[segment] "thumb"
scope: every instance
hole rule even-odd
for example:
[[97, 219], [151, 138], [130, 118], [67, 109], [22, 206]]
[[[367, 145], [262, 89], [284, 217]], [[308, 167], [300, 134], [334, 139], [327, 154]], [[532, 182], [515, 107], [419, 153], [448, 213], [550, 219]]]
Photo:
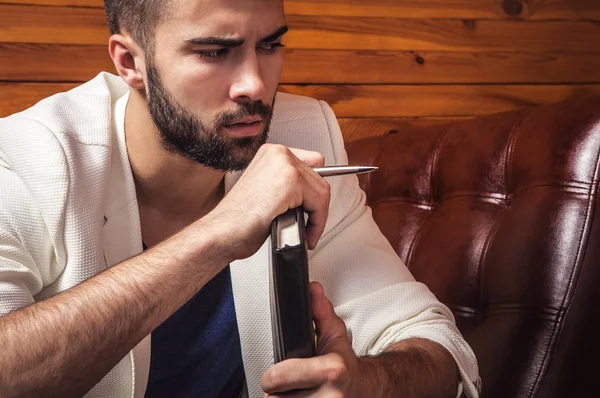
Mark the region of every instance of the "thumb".
[[321, 153], [313, 151], [304, 150], [296, 148], [288, 148], [296, 157], [304, 163], [311, 167], [323, 167], [325, 162], [324, 156]]
[[348, 340], [346, 326], [342, 319], [338, 317], [331, 302], [326, 298], [322, 285], [317, 282], [311, 282], [310, 286], [311, 302], [312, 310], [315, 323], [318, 340], [318, 348], [319, 354], [323, 354], [331, 352], [339, 352], [342, 350], [347, 349], [350, 344]]

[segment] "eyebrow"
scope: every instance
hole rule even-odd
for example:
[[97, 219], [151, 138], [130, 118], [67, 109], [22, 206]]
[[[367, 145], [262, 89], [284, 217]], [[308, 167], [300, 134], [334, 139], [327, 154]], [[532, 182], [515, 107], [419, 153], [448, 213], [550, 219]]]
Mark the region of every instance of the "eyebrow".
[[[231, 48], [240, 47], [244, 43], [244, 39], [230, 39], [219, 37], [200, 37], [196, 38], [188, 39], [185, 41], [190, 44], [197, 45], [212, 45], [219, 46], [227, 48]], [[276, 30], [272, 33], [260, 40], [261, 43], [270, 42], [275, 40], [284, 35], [289, 29], [287, 25], [283, 25]]]

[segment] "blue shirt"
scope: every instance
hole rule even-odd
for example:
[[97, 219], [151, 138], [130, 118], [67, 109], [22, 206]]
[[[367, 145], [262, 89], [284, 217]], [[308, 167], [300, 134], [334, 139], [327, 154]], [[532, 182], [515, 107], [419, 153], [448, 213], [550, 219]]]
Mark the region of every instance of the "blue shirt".
[[149, 379], [145, 397], [200, 397], [204, 398], [221, 397], [238, 397], [243, 387], [245, 378], [241, 354], [241, 349], [233, 300], [230, 269], [227, 267], [202, 288], [197, 294], [164, 322], [151, 335], [151, 355]]

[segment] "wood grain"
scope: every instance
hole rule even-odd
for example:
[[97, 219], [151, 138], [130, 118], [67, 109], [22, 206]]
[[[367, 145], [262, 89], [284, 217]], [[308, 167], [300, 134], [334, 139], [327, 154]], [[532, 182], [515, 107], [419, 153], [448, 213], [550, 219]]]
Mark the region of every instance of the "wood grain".
[[[477, 52], [486, 51], [563, 52], [567, 50], [577, 52], [598, 52], [598, 39], [600, 35], [600, 23], [593, 21], [528, 21], [492, 20], [481, 21], [469, 20], [430, 20], [382, 18], [312, 16], [291, 16], [287, 19], [291, 29], [285, 41], [290, 49], [366, 50], [389, 51], [448, 51]], [[44, 43], [51, 44], [91, 44], [106, 45], [109, 36], [103, 9], [5, 5], [0, 5], [0, 42]]]
[[474, 116], [465, 116], [463, 117], [431, 118], [338, 118], [338, 122], [340, 126], [345, 142], [348, 142], [375, 136], [390, 134], [400, 131], [408, 131], [418, 133], [419, 129], [428, 126], [454, 122], [471, 118]]
[[103, 0], [0, 0], [0, 4], [9, 4], [32, 5], [55, 6], [85, 7], [96, 8], [103, 8]]
[[564, 51], [589, 52], [597, 52], [600, 33], [600, 24], [594, 21], [523, 21], [489, 20], [482, 21], [470, 20], [402, 20], [390, 18], [356, 18], [301, 16], [293, 16], [288, 19], [291, 29], [285, 41], [290, 48], [353, 50], [403, 50], [434, 51], [465, 51], [469, 52], [488, 51], [527, 51], [560, 52]]
[[[329, 85], [317, 86], [306, 86], [280, 85], [280, 91], [307, 96], [323, 100], [330, 104], [338, 118], [370, 117], [375, 118], [418, 117], [449, 117], [482, 115], [560, 101], [568, 98], [600, 92], [600, 85], [484, 85], [462, 86], [453, 85], [403, 86], [378, 85], [372, 86], [333, 86]], [[0, 83], [0, 117], [25, 109], [44, 97], [74, 87], [75, 83]]]
[[303, 95], [323, 100], [330, 104], [338, 117], [408, 117], [435, 116], [440, 117], [488, 114], [555, 102], [578, 96], [600, 92], [600, 85], [474, 85], [470, 86], [460, 85], [392, 86], [386, 85], [358, 86], [286, 86], [281, 86], [281, 90], [294, 94]]
[[288, 15], [325, 15], [367, 17], [420, 18], [482, 19], [501, 19], [518, 17], [524, 19], [600, 19], [600, 3], [596, 0], [449, 0], [340, 0], [336, 1], [308, 0], [285, 0], [285, 10]]
[[[297, 50], [286, 50], [282, 83], [293, 84], [456, 84], [483, 83], [591, 83], [600, 82], [600, 53], [489, 53], [420, 52]], [[15, 43], [0, 43], [0, 81], [40, 81], [79, 82], [88, 80], [101, 71], [116, 73], [105, 45], [70, 45]]]
[[485, 52], [477, 53], [455, 52], [383, 51], [360, 51], [292, 50], [286, 51], [282, 82], [298, 84], [306, 83], [321, 84], [459, 84], [482, 83], [595, 83], [600, 82], [600, 53], [536, 53], [514, 52]]
[[101, 71], [116, 73], [108, 52], [107, 46], [93, 45], [68, 45], [46, 44], [12, 43], [0, 43], [0, 81], [21, 81], [40, 82], [47, 81], [70, 82], [81, 82], [89, 80]]
[[77, 85], [72, 83], [67, 84], [61, 83], [0, 83], [0, 117], [4, 117], [9, 115], [26, 109], [41, 100], [51, 95], [71, 89]]
[[103, 9], [93, 8], [79, 8], [7, 5], [0, 5], [0, 42], [60, 44], [107, 44], [109, 36], [105, 15]]
[[[380, 17], [428, 19], [433, 18], [466, 19], [504, 19], [517, 17], [524, 19], [567, 19], [571, 20], [584, 19], [600, 19], [600, 3], [596, 0], [478, 0], [325, 0], [284, 0], [285, 10], [288, 15], [319, 15], [365, 17]], [[103, 8], [103, 0], [0, 0], [0, 4], [21, 4], [55, 6], [70, 6]]]

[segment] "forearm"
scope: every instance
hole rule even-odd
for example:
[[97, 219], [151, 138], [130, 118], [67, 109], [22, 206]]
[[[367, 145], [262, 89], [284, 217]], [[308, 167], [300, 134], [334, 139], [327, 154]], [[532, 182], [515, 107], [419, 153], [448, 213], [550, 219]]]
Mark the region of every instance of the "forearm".
[[56, 397], [83, 396], [141, 340], [195, 294], [200, 288], [228, 263], [222, 262], [211, 241], [199, 242], [197, 236], [209, 234], [180, 234], [149, 251], [115, 266], [71, 289], [51, 298], [0, 318], [0, 396]]
[[447, 350], [437, 343], [424, 339], [411, 338], [404, 340], [393, 345], [380, 355], [372, 357], [359, 357], [359, 364], [364, 388], [362, 396], [379, 397], [383, 398], [392, 397], [419, 398], [423, 397], [432, 398], [456, 398], [459, 377], [458, 370], [455, 362]]

